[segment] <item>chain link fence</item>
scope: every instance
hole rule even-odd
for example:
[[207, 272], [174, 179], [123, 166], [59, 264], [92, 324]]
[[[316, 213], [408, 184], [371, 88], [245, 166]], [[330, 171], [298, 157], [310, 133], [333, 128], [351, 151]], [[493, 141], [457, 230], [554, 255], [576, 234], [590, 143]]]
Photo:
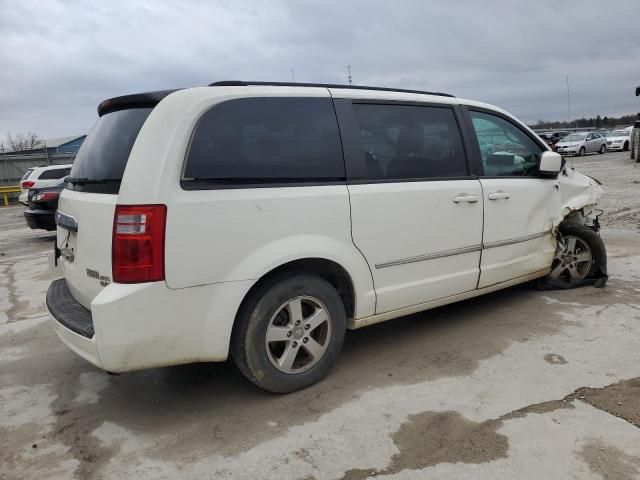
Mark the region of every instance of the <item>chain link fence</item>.
[[59, 154], [33, 153], [31, 154], [0, 154], [0, 185], [6, 186], [9, 185], [18, 185], [26, 170], [32, 167], [73, 163], [75, 154]]

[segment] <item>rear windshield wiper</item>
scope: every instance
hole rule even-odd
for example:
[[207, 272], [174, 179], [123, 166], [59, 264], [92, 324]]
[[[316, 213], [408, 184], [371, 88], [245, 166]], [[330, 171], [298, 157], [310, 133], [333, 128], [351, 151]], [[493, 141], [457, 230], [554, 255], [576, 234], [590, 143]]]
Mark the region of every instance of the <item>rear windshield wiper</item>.
[[100, 184], [117, 182], [121, 182], [121, 179], [107, 178], [100, 178], [94, 179], [96, 178], [80, 177], [68, 177], [65, 182], [78, 185], [85, 184]]

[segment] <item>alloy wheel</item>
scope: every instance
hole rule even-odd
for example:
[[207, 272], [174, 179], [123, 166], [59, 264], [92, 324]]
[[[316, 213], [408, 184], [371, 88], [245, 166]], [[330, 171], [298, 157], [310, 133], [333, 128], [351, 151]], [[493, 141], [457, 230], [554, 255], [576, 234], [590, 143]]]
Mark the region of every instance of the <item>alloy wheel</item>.
[[318, 299], [308, 296], [301, 296], [289, 300], [280, 306], [269, 322], [266, 332], [265, 341], [266, 349], [269, 359], [274, 367], [285, 373], [294, 374], [303, 372], [316, 364], [325, 354], [331, 338], [331, 319], [327, 309]]
[[591, 250], [585, 241], [578, 237], [573, 235], [568, 235], [559, 238], [558, 245], [549, 278], [569, 285], [578, 283], [585, 279], [590, 272], [593, 262], [593, 258]]

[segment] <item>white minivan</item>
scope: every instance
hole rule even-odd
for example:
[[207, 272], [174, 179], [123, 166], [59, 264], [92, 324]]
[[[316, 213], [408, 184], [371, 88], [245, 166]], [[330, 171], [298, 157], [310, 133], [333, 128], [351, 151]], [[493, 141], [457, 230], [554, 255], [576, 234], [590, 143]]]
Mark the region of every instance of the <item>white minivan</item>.
[[604, 192], [596, 181], [571, 169], [527, 126], [499, 108], [438, 93], [355, 86], [227, 81], [204, 87], [130, 95], [104, 101], [98, 108], [99, 119], [79, 151], [58, 205], [56, 246], [50, 262], [55, 278], [47, 293], [47, 305], [59, 337], [76, 353], [106, 371], [117, 372], [195, 362], [224, 361], [230, 355], [250, 381], [271, 392], [291, 392], [320, 380], [337, 360], [347, 329], [355, 329], [537, 279], [548, 287], [571, 288], [597, 277], [606, 278], [606, 252], [599, 236], [596, 204]]

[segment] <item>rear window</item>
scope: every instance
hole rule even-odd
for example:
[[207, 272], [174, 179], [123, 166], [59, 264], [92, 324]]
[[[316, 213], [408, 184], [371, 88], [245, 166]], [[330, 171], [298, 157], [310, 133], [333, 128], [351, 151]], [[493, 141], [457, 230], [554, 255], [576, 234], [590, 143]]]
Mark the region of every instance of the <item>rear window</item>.
[[152, 109], [148, 108], [137, 108], [117, 111], [103, 115], [99, 119], [86, 138], [79, 150], [70, 173], [71, 180], [68, 185], [69, 189], [102, 193], [117, 193], [123, 176], [130, 152], [141, 128]]
[[23, 181], [27, 180], [31, 174], [34, 170], [34, 168], [30, 168], [26, 170], [20, 181], [22, 182]]
[[204, 114], [198, 122], [193, 134], [184, 169], [182, 185], [187, 189], [210, 188], [223, 188], [227, 186], [264, 186], [278, 184], [291, 184], [344, 181], [345, 171], [336, 117], [331, 99], [327, 98], [248, 98], [233, 100], [216, 105]]
[[57, 169], [52, 169], [46, 170], [41, 173], [38, 178], [40, 180], [59, 179], [69, 175], [71, 168], [59, 168]]

